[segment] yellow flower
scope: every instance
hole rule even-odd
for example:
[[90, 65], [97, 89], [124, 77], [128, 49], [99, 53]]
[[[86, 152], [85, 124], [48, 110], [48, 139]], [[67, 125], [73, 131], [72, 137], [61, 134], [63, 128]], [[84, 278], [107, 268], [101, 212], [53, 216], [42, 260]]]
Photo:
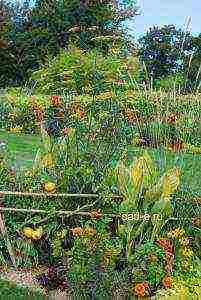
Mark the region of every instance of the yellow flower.
[[42, 232], [42, 227], [39, 227], [39, 228], [33, 231], [32, 235], [32, 239], [35, 240], [39, 240], [42, 236], [43, 230]]
[[10, 119], [15, 119], [17, 115], [14, 111], [13, 113], [9, 113], [8, 116]]
[[44, 184], [44, 188], [46, 192], [51, 193], [55, 192], [56, 188], [56, 187], [55, 183], [51, 182], [47, 182]]
[[27, 177], [31, 177], [33, 175], [31, 171], [26, 171], [24, 175]]
[[13, 128], [10, 128], [10, 132], [15, 133], [21, 133], [22, 132], [22, 128], [23, 127], [17, 126]]
[[89, 227], [84, 228], [83, 234], [87, 236], [91, 236], [91, 237], [96, 235], [96, 230], [94, 228], [87, 226]]
[[180, 244], [183, 246], [188, 246], [189, 244], [189, 239], [187, 238], [183, 238], [179, 239]]
[[177, 228], [177, 229], [170, 231], [167, 236], [169, 237], [167, 238], [172, 238], [172, 239], [176, 238], [181, 237], [185, 234], [185, 231], [183, 229]]
[[42, 227], [39, 227], [39, 228], [35, 230], [29, 227], [27, 227], [23, 229], [23, 232], [24, 236], [30, 239], [37, 240], [41, 238], [42, 234]]
[[136, 98], [136, 95], [134, 91], [130, 90], [129, 89], [126, 93], [127, 98], [131, 98], [132, 99]]
[[23, 233], [25, 237], [30, 238], [32, 238], [33, 232], [35, 230], [31, 229], [33, 228], [27, 227], [23, 229]]
[[181, 254], [182, 256], [190, 258], [191, 257], [193, 253], [192, 250], [188, 249], [190, 248], [184, 247], [185, 248], [181, 249]]
[[63, 230], [57, 233], [57, 238], [61, 240], [65, 238], [67, 231], [65, 230]]
[[110, 99], [114, 97], [114, 93], [111, 91], [107, 91], [109, 92], [105, 92], [100, 94], [96, 96], [97, 100], [105, 100]]
[[50, 153], [46, 154], [42, 159], [42, 163], [44, 166], [45, 167], [52, 167], [54, 165], [53, 158], [52, 154]]

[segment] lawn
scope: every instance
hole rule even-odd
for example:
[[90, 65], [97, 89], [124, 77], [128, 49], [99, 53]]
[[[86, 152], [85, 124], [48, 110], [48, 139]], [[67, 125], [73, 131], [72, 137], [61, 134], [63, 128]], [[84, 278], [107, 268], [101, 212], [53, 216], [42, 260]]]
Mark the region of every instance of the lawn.
[[39, 147], [40, 147], [41, 143], [40, 137], [31, 135], [10, 133], [5, 131], [0, 131], [0, 141], [6, 141], [8, 144], [8, 148], [11, 153], [13, 159], [14, 165], [22, 167], [27, 167], [31, 166], [33, 160], [36, 154]]

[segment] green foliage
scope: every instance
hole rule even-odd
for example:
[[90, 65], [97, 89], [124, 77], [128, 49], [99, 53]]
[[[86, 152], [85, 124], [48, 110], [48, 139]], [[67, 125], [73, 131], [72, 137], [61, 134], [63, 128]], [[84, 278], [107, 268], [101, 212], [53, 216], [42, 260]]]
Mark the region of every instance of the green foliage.
[[131, 59], [121, 59], [116, 56], [105, 57], [95, 51], [89, 52], [85, 52], [76, 48], [73, 48], [69, 51], [62, 51], [54, 60], [50, 61], [48, 65], [33, 73], [32, 78], [36, 83], [35, 91], [47, 94], [62, 94], [71, 93], [86, 94], [90, 95], [94, 93], [97, 94], [106, 91], [114, 90], [119, 80], [124, 80], [128, 78], [127, 70], [126, 67], [130, 67], [132, 76], [138, 72], [138, 65]]
[[132, 266], [132, 280], [135, 282], [144, 282], [148, 281], [151, 287], [153, 288], [159, 285], [164, 277], [166, 273], [165, 268], [165, 259], [164, 250], [159, 247], [153, 243], [149, 242], [147, 242], [138, 248], [132, 257], [130, 257], [130, 262]]
[[177, 75], [171, 75], [167, 76], [164, 78], [162, 78], [155, 80], [154, 84], [156, 89], [162, 89], [164, 91], [169, 92], [167, 91], [172, 91], [176, 92], [177, 91], [181, 91], [185, 83], [184, 75], [180, 74], [175, 74]]
[[183, 72], [185, 60], [187, 56], [186, 54], [194, 48], [191, 42], [191, 37], [189, 32], [185, 32], [180, 29], [178, 31], [174, 25], [169, 25], [159, 28], [157, 25], [152, 28], [139, 40], [140, 46], [139, 54], [141, 62], [145, 65], [146, 69], [146, 76], [149, 77], [145, 79], [160, 79], [165, 80], [164, 78], [168, 76], [174, 75], [178, 72]]

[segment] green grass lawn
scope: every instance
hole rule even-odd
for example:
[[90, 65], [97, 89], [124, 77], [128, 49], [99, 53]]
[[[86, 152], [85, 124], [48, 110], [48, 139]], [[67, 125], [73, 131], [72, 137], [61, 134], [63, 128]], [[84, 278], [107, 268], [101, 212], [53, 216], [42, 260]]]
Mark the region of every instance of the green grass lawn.
[[14, 161], [18, 166], [27, 167], [31, 166], [33, 160], [36, 154], [38, 149], [41, 145], [41, 142], [40, 137], [31, 135], [19, 134], [11, 133], [4, 131], [0, 131], [0, 141], [6, 141], [8, 144], [8, 148], [11, 153], [12, 157]]
[[9, 281], [0, 280], [0, 300], [26, 300], [30, 299], [35, 300], [41, 300], [46, 298], [42, 295], [42, 294], [38, 292], [34, 292], [33, 290], [21, 287], [14, 284], [7, 282]]

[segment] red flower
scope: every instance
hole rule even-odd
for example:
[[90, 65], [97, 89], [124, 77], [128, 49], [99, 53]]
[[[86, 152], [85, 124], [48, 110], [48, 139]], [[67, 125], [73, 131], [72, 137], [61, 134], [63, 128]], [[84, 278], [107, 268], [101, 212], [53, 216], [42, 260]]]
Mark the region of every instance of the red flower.
[[148, 284], [144, 283], [138, 283], [140, 284], [136, 284], [134, 288], [135, 295], [142, 297], [143, 297], [149, 294], [147, 290], [149, 288]]
[[166, 258], [171, 258], [173, 256], [173, 252], [169, 250], [166, 250], [165, 253]]
[[167, 289], [172, 287], [173, 280], [172, 279], [170, 276], [167, 276], [163, 278], [162, 282], [163, 286]]
[[92, 212], [91, 212], [90, 216], [92, 217], [90, 218], [98, 219], [102, 218], [103, 215], [100, 211], [100, 210]]
[[59, 96], [51, 96], [50, 99], [52, 105], [54, 106], [58, 106], [60, 103], [61, 97]]
[[167, 239], [159, 239], [155, 241], [157, 242], [156, 243], [162, 247], [167, 250], [167, 249], [172, 247], [171, 241]]
[[117, 80], [116, 83], [118, 86], [123, 86], [125, 83], [125, 81], [121, 79], [119, 80]]
[[166, 258], [171, 258], [173, 255], [173, 251], [171, 241], [167, 239], [159, 239], [155, 242], [164, 249]]

